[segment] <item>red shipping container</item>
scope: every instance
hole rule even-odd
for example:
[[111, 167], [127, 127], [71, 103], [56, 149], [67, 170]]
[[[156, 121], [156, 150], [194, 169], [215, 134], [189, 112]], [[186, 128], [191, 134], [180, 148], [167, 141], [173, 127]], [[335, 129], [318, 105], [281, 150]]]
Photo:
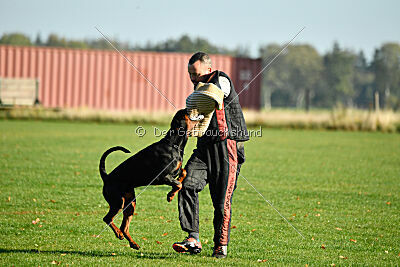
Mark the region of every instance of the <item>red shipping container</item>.
[[[36, 47], [2, 46], [0, 48], [0, 77], [9, 78], [37, 78], [39, 82], [39, 100], [44, 107], [59, 107], [64, 108], [85, 107], [93, 109], [116, 110], [173, 111], [174, 107], [122, 57], [114, 50], [94, 50]], [[184, 108], [186, 98], [193, 89], [187, 71], [187, 64], [191, 54], [183, 53], [134, 52], [122, 52], [160, 92], [178, 108]], [[260, 109], [260, 98], [261, 74], [244, 90], [246, 86], [261, 70], [261, 59], [238, 58], [222, 55], [210, 55], [214, 69], [222, 70], [232, 78], [237, 92], [241, 92], [239, 97], [242, 107], [252, 109]]]

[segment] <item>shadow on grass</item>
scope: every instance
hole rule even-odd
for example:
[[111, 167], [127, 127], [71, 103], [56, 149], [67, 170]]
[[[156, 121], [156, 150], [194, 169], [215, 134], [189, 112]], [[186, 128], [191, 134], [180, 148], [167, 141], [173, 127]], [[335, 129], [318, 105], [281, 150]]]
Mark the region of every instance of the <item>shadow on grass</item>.
[[113, 255], [109, 252], [95, 251], [79, 251], [57, 250], [49, 250], [27, 249], [8, 249], [0, 248], [0, 254], [13, 253], [19, 253], [42, 254], [61, 254], [74, 255], [87, 256], [94, 257], [92, 256], [101, 257], [109, 257], [128, 256], [137, 258], [154, 259], [161, 259], [174, 258], [178, 255], [170, 253], [163, 253], [147, 252], [143, 253], [134, 251], [133, 253], [125, 252], [121, 254]]

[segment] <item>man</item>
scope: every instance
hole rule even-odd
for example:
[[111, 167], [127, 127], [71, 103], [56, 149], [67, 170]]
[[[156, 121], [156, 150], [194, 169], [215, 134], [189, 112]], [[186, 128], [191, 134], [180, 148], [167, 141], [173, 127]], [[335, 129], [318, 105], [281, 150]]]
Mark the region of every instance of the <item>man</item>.
[[241, 165], [245, 160], [243, 142], [249, 140], [247, 129], [237, 94], [230, 78], [224, 73], [218, 70], [211, 72], [211, 61], [208, 55], [202, 52], [197, 52], [189, 59], [188, 70], [190, 78], [195, 87], [199, 82], [212, 83], [218, 86], [224, 93], [223, 108], [215, 110], [206, 133], [197, 139], [197, 147], [188, 161], [186, 167], [187, 175], [183, 183], [183, 187], [178, 196], [179, 217], [182, 230], [187, 232], [188, 236], [185, 240], [173, 244], [174, 250], [178, 252], [189, 252], [193, 254], [200, 253], [202, 248], [199, 236], [199, 211], [198, 192], [202, 191], [208, 182], [214, 209], [214, 247], [213, 256], [219, 258], [227, 257], [227, 246], [229, 242], [230, 232], [231, 209], [232, 197]]

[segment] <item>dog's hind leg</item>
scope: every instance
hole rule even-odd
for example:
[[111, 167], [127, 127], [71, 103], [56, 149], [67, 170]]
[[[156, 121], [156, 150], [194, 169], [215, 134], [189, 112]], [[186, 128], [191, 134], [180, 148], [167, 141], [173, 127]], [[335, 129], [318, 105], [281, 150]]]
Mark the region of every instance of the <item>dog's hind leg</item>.
[[129, 232], [130, 223], [131, 223], [136, 205], [136, 201], [133, 201], [135, 197], [135, 193], [128, 193], [124, 196], [125, 200], [125, 204], [124, 206], [123, 219], [120, 228], [122, 232], [125, 237], [129, 242], [130, 247], [138, 250], [140, 247], [132, 238]]
[[118, 212], [122, 207], [124, 202], [124, 201], [122, 198], [118, 200], [120, 201], [116, 201], [113, 203], [109, 203], [110, 205], [110, 209], [106, 216], [103, 219], [103, 220], [106, 224], [110, 226], [117, 238], [121, 240], [124, 239], [124, 236], [121, 230], [114, 224], [113, 219]]

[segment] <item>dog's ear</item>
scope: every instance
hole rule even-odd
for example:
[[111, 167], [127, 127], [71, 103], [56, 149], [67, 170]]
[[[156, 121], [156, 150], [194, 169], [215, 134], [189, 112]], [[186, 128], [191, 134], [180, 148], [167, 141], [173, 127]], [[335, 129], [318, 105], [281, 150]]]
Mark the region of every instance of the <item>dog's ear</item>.
[[176, 113], [171, 122], [171, 129], [175, 129], [184, 128], [186, 129], [187, 125], [186, 121], [185, 116], [187, 116], [187, 110], [185, 109], [181, 109]]
[[185, 114], [186, 130], [188, 133], [192, 133], [191, 132], [196, 125], [199, 121], [194, 121], [189, 118], [189, 115]]

